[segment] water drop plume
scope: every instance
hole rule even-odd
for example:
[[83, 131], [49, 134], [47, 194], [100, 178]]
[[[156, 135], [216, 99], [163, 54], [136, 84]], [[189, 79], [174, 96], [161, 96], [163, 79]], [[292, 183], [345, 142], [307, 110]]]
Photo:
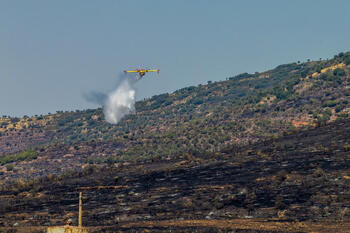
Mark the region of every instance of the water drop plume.
[[120, 81], [115, 90], [108, 94], [106, 98], [103, 106], [103, 110], [106, 121], [112, 124], [116, 124], [125, 116], [129, 114], [135, 113], [135, 97], [136, 91], [134, 85], [137, 81], [125, 75], [121, 75]]

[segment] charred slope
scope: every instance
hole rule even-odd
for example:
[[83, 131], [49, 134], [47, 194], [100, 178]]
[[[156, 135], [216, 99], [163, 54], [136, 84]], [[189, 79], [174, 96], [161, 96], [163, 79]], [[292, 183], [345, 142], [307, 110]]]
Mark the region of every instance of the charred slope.
[[87, 225], [94, 226], [98, 225], [111, 226], [128, 222], [155, 221], [171, 219], [195, 219], [274, 218], [278, 216], [280, 221], [328, 220], [341, 221], [349, 219], [350, 197], [350, 178], [349, 174], [350, 162], [350, 120], [345, 120], [308, 130], [296, 132], [281, 137], [241, 148], [228, 148], [220, 153], [193, 156], [189, 154], [182, 160], [157, 161], [153, 163], [135, 162], [131, 164], [115, 164], [108, 168], [89, 167], [80, 172], [71, 173], [64, 176], [51, 176], [28, 182], [19, 181], [3, 188], [0, 193], [0, 226], [10, 226], [16, 222], [20, 225], [50, 225], [61, 224], [77, 210], [77, 192], [82, 191], [84, 195], [84, 221]]

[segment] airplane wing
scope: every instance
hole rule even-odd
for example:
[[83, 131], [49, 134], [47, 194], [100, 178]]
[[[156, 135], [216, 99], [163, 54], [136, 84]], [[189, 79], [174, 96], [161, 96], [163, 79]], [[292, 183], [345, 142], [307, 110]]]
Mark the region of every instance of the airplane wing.
[[146, 70], [146, 72], [159, 72], [161, 70], [158, 69], [156, 70]]
[[136, 70], [128, 71], [126, 70], [123, 72], [128, 73], [135, 73], [140, 72]]

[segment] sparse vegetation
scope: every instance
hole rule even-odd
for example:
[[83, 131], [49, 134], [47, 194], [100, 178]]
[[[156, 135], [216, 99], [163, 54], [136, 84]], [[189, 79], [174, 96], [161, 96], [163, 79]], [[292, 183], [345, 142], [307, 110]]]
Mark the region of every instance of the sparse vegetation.
[[26, 150], [16, 154], [3, 156], [0, 157], [0, 165], [3, 165], [8, 163], [24, 161], [29, 161], [37, 158], [37, 152], [34, 150], [29, 149], [27, 150]]

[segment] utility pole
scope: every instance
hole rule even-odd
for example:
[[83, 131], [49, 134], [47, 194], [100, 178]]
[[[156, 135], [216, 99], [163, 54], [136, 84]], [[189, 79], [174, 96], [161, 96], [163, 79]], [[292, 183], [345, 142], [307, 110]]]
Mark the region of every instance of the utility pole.
[[82, 225], [82, 192], [80, 192], [79, 195], [79, 222], [78, 226], [81, 233]]

